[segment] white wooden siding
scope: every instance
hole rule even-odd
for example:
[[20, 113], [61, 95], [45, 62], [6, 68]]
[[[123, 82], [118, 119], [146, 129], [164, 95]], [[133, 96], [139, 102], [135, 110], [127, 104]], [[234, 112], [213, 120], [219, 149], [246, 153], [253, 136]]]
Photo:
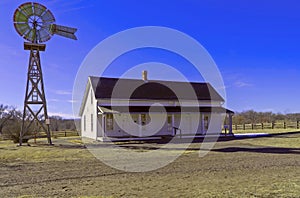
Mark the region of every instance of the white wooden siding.
[[[91, 99], [91, 97], [94, 97], [93, 91], [91, 87], [87, 95], [87, 99], [85, 101], [84, 108], [81, 121], [81, 128], [82, 136], [85, 137], [96, 139], [97, 135], [97, 124], [96, 126], [97, 120], [97, 104], [95, 104], [95, 98]], [[84, 116], [86, 119], [86, 130], [84, 130]], [[93, 124], [93, 131], [92, 128], [92, 122]]]

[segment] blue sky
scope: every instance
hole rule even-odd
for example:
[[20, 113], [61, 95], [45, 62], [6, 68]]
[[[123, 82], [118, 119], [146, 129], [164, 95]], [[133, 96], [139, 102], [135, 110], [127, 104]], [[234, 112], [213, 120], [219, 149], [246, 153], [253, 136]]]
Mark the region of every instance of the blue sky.
[[[47, 42], [46, 52], [41, 54], [48, 107], [49, 114], [70, 117], [72, 113], [72, 92], [74, 80], [78, 69], [88, 52], [102, 40], [120, 31], [139, 26], [163, 26], [179, 30], [191, 36], [203, 45], [215, 61], [223, 77], [227, 94], [227, 107], [237, 112], [252, 109], [259, 111], [269, 111], [285, 113], [300, 112], [299, 100], [300, 96], [300, 12], [300, 2], [296, 0], [275, 1], [271, 0], [177, 0], [170, 1], [154, 0], [139, 1], [135, 0], [112, 0], [108, 1], [94, 0], [75, 0], [71, 1], [57, 0], [37, 1], [49, 8], [55, 16], [57, 24], [65, 25], [78, 28], [77, 36], [79, 40], [75, 41], [56, 36]], [[25, 90], [26, 76], [29, 53], [23, 50], [23, 40], [15, 31], [12, 21], [13, 14], [16, 8], [26, 1], [12, 0], [5, 0], [0, 2], [0, 67], [1, 71], [0, 96], [0, 103], [14, 105], [22, 110]], [[123, 55], [111, 65], [106, 75], [116, 77], [132, 66], [146, 62], [162, 62], [178, 68], [192, 81], [201, 81], [198, 75], [195, 75], [188, 63], [179, 57], [161, 50], [145, 49]], [[155, 78], [155, 74], [149, 73], [149, 78]]]

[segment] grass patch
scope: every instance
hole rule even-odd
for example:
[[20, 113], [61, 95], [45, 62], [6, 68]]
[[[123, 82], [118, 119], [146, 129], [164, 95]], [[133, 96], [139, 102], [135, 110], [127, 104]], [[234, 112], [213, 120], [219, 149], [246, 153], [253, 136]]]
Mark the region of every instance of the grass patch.
[[246, 142], [251, 144], [254, 146], [258, 146], [273, 147], [292, 148], [300, 148], [300, 141], [299, 134], [294, 134], [290, 135], [285, 135], [273, 137], [256, 138], [244, 140], [244, 142]]
[[234, 135], [235, 134], [248, 133], [268, 133], [272, 134], [276, 133], [280, 133], [295, 132], [300, 132], [300, 129], [256, 129], [254, 130], [248, 129], [244, 130], [233, 130]]
[[[46, 139], [39, 139], [36, 145], [30, 142], [31, 146], [26, 146], [26, 144], [20, 147], [16, 144], [11, 141], [0, 141], [0, 162], [9, 161], [35, 162], [61, 161], [76, 160], [91, 157], [93, 156], [86, 150], [84, 146], [76, 144], [65, 144], [55, 143], [55, 140], [53, 146], [46, 144]], [[76, 141], [71, 139], [70, 142], [80, 142], [80, 140]], [[64, 138], [66, 140], [68, 139]]]

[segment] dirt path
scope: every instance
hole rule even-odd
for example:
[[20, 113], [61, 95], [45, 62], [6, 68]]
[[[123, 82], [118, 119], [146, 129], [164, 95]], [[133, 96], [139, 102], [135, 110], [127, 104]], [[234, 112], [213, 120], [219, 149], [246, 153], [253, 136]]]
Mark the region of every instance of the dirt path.
[[[195, 143], [190, 147], [192, 151], [185, 154], [172, 163], [165, 167], [154, 171], [143, 173], [129, 173], [116, 170], [105, 165], [93, 157], [86, 149], [78, 148], [74, 149], [74, 154], [73, 158], [62, 160], [58, 158], [44, 162], [25, 162], [21, 160], [2, 160], [0, 163], [0, 191], [1, 197], [15, 197], [29, 195], [36, 197], [65, 197], [90, 196], [135, 197], [247, 197], [255, 196], [268, 197], [297, 197], [300, 193], [300, 152], [296, 149], [290, 149], [295, 152], [285, 153], [273, 153], [269, 151], [262, 150], [258, 152], [262, 146], [256, 146], [252, 144], [254, 140], [241, 140], [239, 141], [221, 142], [217, 144], [213, 151], [203, 158], [199, 158], [195, 148], [199, 148], [200, 143]], [[236, 150], [227, 153], [227, 148], [236, 148]], [[87, 155], [83, 159], [76, 155], [79, 149], [80, 156]], [[59, 147], [50, 149], [61, 149]], [[256, 148], [255, 152], [251, 151]]]

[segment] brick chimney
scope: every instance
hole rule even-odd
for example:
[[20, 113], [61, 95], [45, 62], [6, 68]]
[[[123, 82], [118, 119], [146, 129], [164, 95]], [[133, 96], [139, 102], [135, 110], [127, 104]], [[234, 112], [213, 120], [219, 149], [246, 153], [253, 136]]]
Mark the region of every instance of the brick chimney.
[[143, 70], [142, 73], [142, 80], [144, 81], [148, 81], [147, 70]]

